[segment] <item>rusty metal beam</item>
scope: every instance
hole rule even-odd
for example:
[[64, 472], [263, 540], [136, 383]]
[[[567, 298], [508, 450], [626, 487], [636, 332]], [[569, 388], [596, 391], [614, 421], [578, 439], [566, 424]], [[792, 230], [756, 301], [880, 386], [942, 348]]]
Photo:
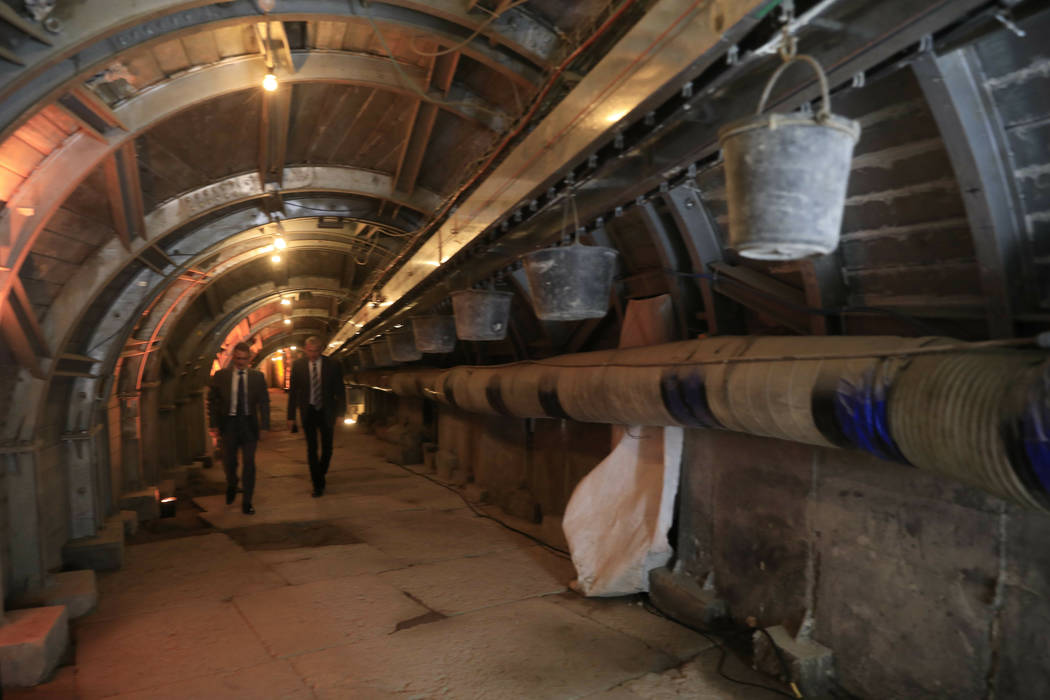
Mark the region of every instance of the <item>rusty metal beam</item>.
[[46, 343], [45, 336], [41, 329], [23, 288], [20, 279], [16, 276], [12, 284], [12, 292], [7, 301], [0, 309], [0, 333], [20, 366], [36, 378], [44, 379], [47, 375], [39, 360], [50, 356], [50, 351]]
[[114, 225], [120, 239], [126, 249], [130, 249], [132, 238], [146, 238], [145, 212], [134, 141], [128, 141], [113, 152], [104, 162], [104, 171], [108, 197]]
[[57, 104], [73, 117], [75, 121], [85, 127], [87, 132], [96, 138], [103, 138], [114, 129], [127, 130], [126, 126], [111, 108], [89, 89], [85, 87], [75, 87], [57, 99]]

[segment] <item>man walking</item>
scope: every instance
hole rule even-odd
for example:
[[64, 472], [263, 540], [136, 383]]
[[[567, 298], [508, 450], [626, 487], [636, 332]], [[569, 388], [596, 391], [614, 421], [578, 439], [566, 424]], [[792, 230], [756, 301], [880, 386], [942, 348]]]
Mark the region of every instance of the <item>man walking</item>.
[[234, 345], [232, 366], [218, 371], [211, 378], [208, 401], [210, 431], [213, 437], [222, 436], [224, 465], [227, 484], [226, 504], [232, 504], [236, 495], [238, 482], [237, 467], [237, 453], [240, 448], [243, 460], [243, 485], [242, 512], [250, 515], [255, 513], [252, 503], [255, 481], [255, 453], [261, 430], [270, 430], [270, 403], [265, 378], [261, 372], [248, 367], [253, 353], [247, 343], [241, 342]]
[[[291, 371], [287, 414], [289, 430], [295, 425], [296, 410], [298, 409], [307, 443], [307, 455], [313, 487], [312, 497], [322, 497], [325, 488], [326, 476], [331, 458], [334, 426], [337, 419], [341, 419], [345, 411], [345, 392], [340, 364], [328, 357], [322, 355], [322, 341], [314, 336], [305, 340], [304, 356], [293, 363]], [[318, 432], [320, 436], [320, 455], [318, 455]]]

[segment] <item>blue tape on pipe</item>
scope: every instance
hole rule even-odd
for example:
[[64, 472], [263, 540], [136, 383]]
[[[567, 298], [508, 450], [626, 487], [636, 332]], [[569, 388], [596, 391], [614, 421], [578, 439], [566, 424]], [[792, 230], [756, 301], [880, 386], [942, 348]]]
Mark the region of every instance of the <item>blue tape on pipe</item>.
[[[835, 396], [835, 416], [843, 433], [853, 445], [883, 459], [908, 463], [890, 433], [887, 406], [889, 392], [895, 372], [877, 371], [873, 368], [866, 371], [858, 378], [840, 377]], [[880, 368], [885, 363], [879, 363]]]
[[1040, 374], [1029, 390], [1022, 421], [1022, 435], [1025, 451], [1031, 466], [1044, 491], [1050, 494], [1050, 364]]

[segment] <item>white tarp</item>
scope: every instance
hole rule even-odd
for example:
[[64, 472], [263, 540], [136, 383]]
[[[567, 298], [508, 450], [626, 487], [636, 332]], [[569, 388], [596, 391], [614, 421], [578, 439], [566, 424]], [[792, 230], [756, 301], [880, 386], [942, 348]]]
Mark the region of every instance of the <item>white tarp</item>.
[[587, 596], [615, 596], [648, 591], [648, 571], [666, 564], [672, 556], [672, 547], [666, 536], [672, 523], [675, 497], [678, 485], [683, 436], [682, 428], [633, 427], [628, 429], [612, 453], [578, 484], [566, 509], [563, 526], [577, 573], [577, 590]]

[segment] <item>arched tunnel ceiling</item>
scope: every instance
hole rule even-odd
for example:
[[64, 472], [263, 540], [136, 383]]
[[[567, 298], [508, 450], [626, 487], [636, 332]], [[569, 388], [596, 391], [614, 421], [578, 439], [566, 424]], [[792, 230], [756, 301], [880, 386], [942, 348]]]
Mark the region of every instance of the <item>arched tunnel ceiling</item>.
[[[0, 293], [19, 295], [39, 323], [38, 342], [52, 355], [25, 365], [44, 378], [63, 354], [88, 354], [107, 367], [125, 335], [177, 339], [206, 327], [209, 341], [184, 350], [195, 357], [218, 349], [213, 336], [252, 325], [280, 291], [331, 291], [328, 328], [340, 343], [353, 339], [354, 328], [389, 318], [360, 296], [374, 284], [385, 300], [412, 292], [429, 305], [446, 293], [422, 284], [434, 267], [463, 250], [476, 270], [459, 278], [461, 284], [475, 283], [555, 232], [564, 173], [588, 172], [588, 181], [577, 189], [584, 218], [607, 214], [613, 189], [631, 202], [700, 158], [715, 164], [699, 173], [701, 204], [724, 227], [724, 193], [711, 145], [719, 120], [748, 110], [771, 54], [753, 50], [744, 66], [725, 69], [741, 90], [727, 90], [719, 75], [726, 48], [760, 24], [757, 3], [658, 3], [558, 2], [393, 2], [278, 1], [269, 21], [247, 0], [215, 4], [146, 0], [135, 17], [104, 18], [71, 6], [56, 14], [68, 28], [48, 46], [19, 46], [25, 68], [0, 67], [0, 126], [9, 137], [0, 147]], [[864, 20], [881, 30], [885, 45], [827, 38], [827, 24], [806, 30], [840, 85], [862, 53], [871, 66], [894, 55], [927, 29], [982, 3], [969, 0], [924, 18], [904, 12]], [[668, 264], [657, 234], [642, 230], [672, 217], [671, 209], [654, 205], [590, 235], [632, 254], [624, 267], [638, 291], [663, 289], [667, 284], [633, 280]], [[271, 219], [303, 220], [312, 217], [318, 231], [293, 243], [281, 273], [240, 245]], [[559, 66], [607, 17], [636, 5], [584, 63], [586, 75], [565, 75], [521, 134], [511, 128], [562, 71]], [[927, 151], [941, 176], [933, 182], [957, 229], [968, 224], [933, 120], [923, 114]], [[979, 273], [974, 254], [960, 239], [953, 243], [956, 288], [967, 292]], [[643, 125], [666, 132], [663, 151], [621, 146], [614, 136]], [[524, 212], [526, 223], [477, 261], [467, 246]], [[713, 85], [701, 99], [674, 80], [681, 71], [698, 74]], [[258, 88], [268, 60], [275, 61], [282, 88], [273, 96]], [[807, 102], [813, 86], [798, 80], [780, 99], [796, 105]], [[502, 151], [485, 178], [472, 178], [504, 137], [514, 150]], [[598, 58], [629, 31], [631, 40], [607, 67]], [[978, 308], [983, 301], [973, 292], [958, 295], [960, 308]], [[360, 265], [364, 240], [378, 254]], [[882, 190], [855, 195], [858, 209]], [[321, 275], [322, 254], [339, 261]], [[837, 10], [846, 17], [856, 3], [847, 0]], [[497, 8], [506, 12], [492, 23], [485, 20]]]

